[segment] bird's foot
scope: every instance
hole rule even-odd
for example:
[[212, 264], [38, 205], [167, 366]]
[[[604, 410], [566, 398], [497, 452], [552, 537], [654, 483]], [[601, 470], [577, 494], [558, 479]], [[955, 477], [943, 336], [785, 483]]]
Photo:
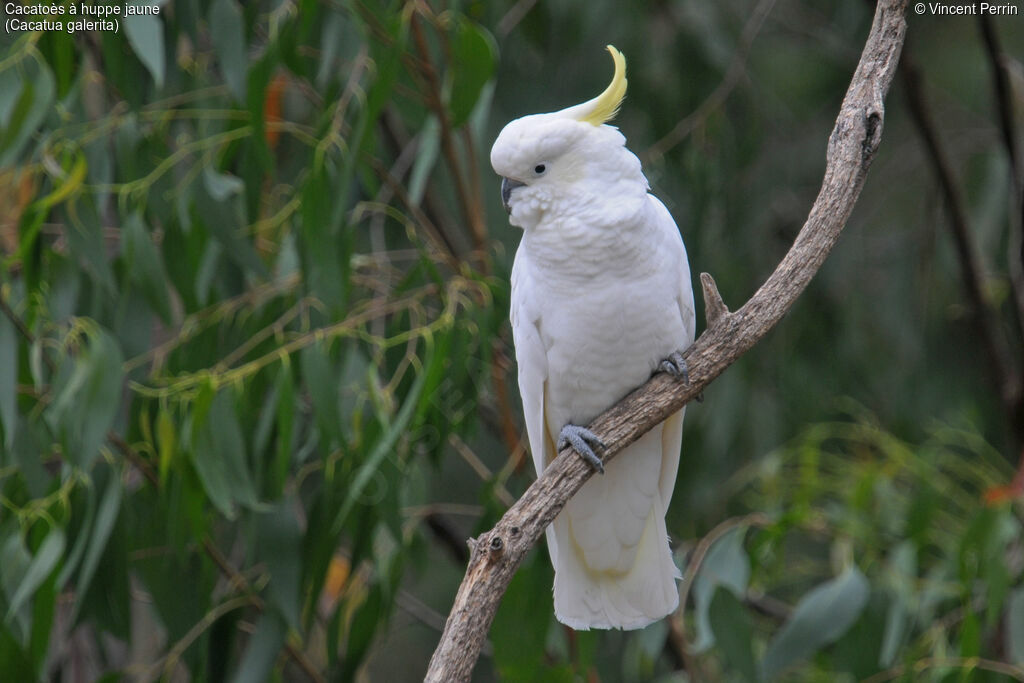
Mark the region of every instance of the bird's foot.
[[599, 473], [604, 474], [604, 468], [600, 457], [595, 453], [594, 448], [606, 448], [606, 444], [594, 433], [587, 428], [567, 423], [562, 429], [559, 435], [557, 446], [559, 450], [569, 444], [578, 454]]
[[675, 378], [682, 378], [683, 382], [689, 384], [689, 375], [687, 363], [679, 351], [673, 352], [659, 364], [659, 370], [666, 373]]

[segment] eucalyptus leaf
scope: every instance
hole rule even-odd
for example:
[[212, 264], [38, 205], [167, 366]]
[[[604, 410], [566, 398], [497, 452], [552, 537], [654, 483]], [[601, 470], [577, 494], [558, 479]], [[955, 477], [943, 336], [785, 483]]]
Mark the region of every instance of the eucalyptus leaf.
[[82, 596], [87, 592], [118, 517], [121, 507], [123, 492], [121, 480], [116, 476], [111, 476], [101, 498], [95, 520], [89, 535], [89, 541], [83, 563], [78, 573], [74, 589]]
[[743, 542], [748, 526], [740, 525], [728, 531], [712, 545], [702, 563], [692, 589], [695, 609], [697, 638], [693, 646], [695, 652], [701, 652], [714, 645], [715, 639], [709, 618], [711, 602], [717, 588], [721, 585], [733, 592], [737, 597], [745, 595], [750, 576], [750, 561], [743, 547]]
[[0, 130], [0, 168], [8, 165], [16, 159], [24, 146], [52, 108], [56, 93], [56, 85], [52, 71], [46, 62], [34, 56], [19, 62], [7, 59], [0, 63], [4, 74], [0, 98], [0, 111], [4, 120]]
[[5, 624], [10, 622], [14, 616], [49, 576], [56, 566], [63, 554], [65, 546], [65, 535], [61, 529], [52, 529], [42, 542], [38, 550], [32, 557], [16, 589], [10, 599], [4, 620]]
[[242, 12], [234, 0], [214, 0], [210, 9], [209, 20], [211, 32], [219, 38], [214, 44], [220, 65], [229, 88], [239, 103], [246, 102], [246, 83], [247, 65]]
[[840, 575], [817, 586], [806, 594], [797, 604], [788, 620], [770, 641], [761, 663], [763, 679], [768, 680], [774, 679], [791, 665], [808, 657], [821, 648], [841, 637], [857, 619], [866, 604], [869, 593], [868, 580], [856, 566], [850, 566]]
[[17, 428], [18, 414], [16, 389], [18, 369], [18, 341], [17, 332], [13, 324], [6, 316], [0, 315], [0, 424], [3, 430], [3, 452], [9, 452], [13, 446]]
[[452, 84], [449, 105], [452, 126], [457, 127], [462, 125], [467, 121], [475, 106], [484, 86], [493, 76], [497, 58], [497, 46], [492, 36], [482, 27], [466, 18], [459, 22], [452, 45], [453, 57], [451, 67]]
[[279, 616], [270, 611], [262, 615], [256, 623], [255, 629], [249, 639], [237, 671], [231, 679], [232, 683], [256, 683], [269, 680], [280, 649], [284, 644], [287, 631], [286, 625]]
[[1010, 656], [1010, 660], [1020, 666], [1024, 666], [1024, 586], [1019, 586], [1012, 592], [1006, 606], [1006, 630], [1005, 634], [1006, 648]]
[[55, 399], [45, 412], [47, 419], [61, 439], [66, 457], [86, 470], [99, 453], [99, 449], [120, 408], [123, 372], [122, 367], [123, 357], [116, 341], [108, 332], [97, 326], [92, 326], [85, 347], [77, 357], [68, 357], [63, 362], [55, 386]]
[[226, 518], [235, 519], [239, 503], [251, 508], [257, 506], [258, 500], [246, 461], [244, 439], [229, 391], [224, 390], [217, 393], [210, 403], [208, 414], [195, 425], [191, 454], [193, 464], [210, 500]]
[[132, 281], [140, 287], [143, 295], [156, 311], [165, 324], [171, 324], [171, 307], [166, 275], [159, 251], [153, 242], [140, 213], [134, 212], [126, 219], [122, 230], [124, 251]]
[[[164, 83], [166, 70], [163, 25], [159, 16], [147, 15], [133, 15], [122, 18], [122, 24], [129, 43], [134, 51], [153, 78], [157, 88], [162, 88]], [[136, 6], [143, 3], [135, 2]]]
[[722, 653], [725, 661], [730, 669], [738, 672], [744, 681], [755, 683], [759, 680], [757, 666], [753, 652], [753, 634], [750, 618], [742, 604], [732, 591], [722, 585], [715, 589], [708, 611], [708, 619], [715, 638], [716, 646]]

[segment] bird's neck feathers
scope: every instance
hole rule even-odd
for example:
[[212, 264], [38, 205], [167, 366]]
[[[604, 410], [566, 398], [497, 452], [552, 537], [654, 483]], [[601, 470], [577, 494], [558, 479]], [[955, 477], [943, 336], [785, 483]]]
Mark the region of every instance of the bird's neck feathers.
[[647, 234], [653, 227], [650, 218], [646, 179], [638, 172], [639, 178], [625, 179], [621, 177], [593, 178], [566, 184], [564, 188], [556, 186], [530, 205], [541, 207], [532, 224], [524, 225], [524, 234], [520, 247], [526, 254], [533, 267], [563, 281], [580, 284], [607, 276], [619, 276], [646, 263], [646, 252], [654, 242]]

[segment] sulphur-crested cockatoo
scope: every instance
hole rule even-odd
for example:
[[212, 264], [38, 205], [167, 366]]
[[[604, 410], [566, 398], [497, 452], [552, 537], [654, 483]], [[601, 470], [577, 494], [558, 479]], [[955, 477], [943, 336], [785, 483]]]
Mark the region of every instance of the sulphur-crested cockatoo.
[[522, 400], [531, 451], [539, 475], [563, 445], [569, 444], [604, 475], [592, 477], [570, 501], [547, 530], [548, 549], [555, 569], [554, 600], [556, 618], [574, 628], [641, 628], [673, 612], [679, 601], [675, 582], [681, 576], [671, 557], [665, 521], [680, 457], [683, 411], [676, 413], [626, 449], [602, 471], [599, 439], [584, 426], [659, 370], [685, 377], [685, 364], [679, 352], [693, 343], [695, 331], [693, 294], [686, 251], [678, 229], [665, 205], [651, 194], [638, 158], [626, 148], [624, 135], [606, 123], [614, 117], [626, 93], [625, 58], [609, 45], [615, 64], [614, 80], [596, 99], [555, 112], [525, 116], [506, 124], [491, 149], [491, 165], [502, 178], [501, 193], [512, 224], [524, 230], [512, 272], [511, 316]]

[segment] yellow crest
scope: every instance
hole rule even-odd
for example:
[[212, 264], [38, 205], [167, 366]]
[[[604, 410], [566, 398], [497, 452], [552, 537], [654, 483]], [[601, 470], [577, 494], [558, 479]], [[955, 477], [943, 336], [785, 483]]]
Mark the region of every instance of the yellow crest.
[[626, 64], [624, 56], [613, 45], [606, 45], [607, 49], [612, 56], [615, 66], [613, 78], [608, 87], [596, 98], [586, 103], [582, 115], [578, 120], [597, 126], [601, 125], [611, 120], [615, 117], [627, 91]]

